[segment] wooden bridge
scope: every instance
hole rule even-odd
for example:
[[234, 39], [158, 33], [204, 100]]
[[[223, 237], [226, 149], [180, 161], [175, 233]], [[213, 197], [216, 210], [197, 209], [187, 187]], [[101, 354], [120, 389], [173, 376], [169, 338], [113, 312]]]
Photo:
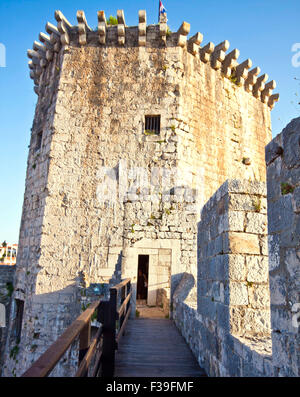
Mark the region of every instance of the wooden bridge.
[[[199, 366], [186, 343], [174, 324], [172, 320], [145, 318], [130, 319], [132, 293], [130, 279], [126, 279], [110, 289], [110, 301], [97, 301], [90, 305], [22, 376], [27, 377], [48, 377], [69, 348], [79, 336], [79, 359], [75, 377], [199, 377], [206, 376], [204, 372]], [[101, 325], [97, 330], [93, 338], [91, 338], [91, 321], [95, 316]]]

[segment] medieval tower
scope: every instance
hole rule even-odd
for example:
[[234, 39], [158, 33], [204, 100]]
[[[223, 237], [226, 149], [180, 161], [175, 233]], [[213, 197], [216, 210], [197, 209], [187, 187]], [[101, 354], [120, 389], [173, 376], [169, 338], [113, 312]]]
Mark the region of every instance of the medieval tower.
[[271, 94], [275, 84], [248, 59], [238, 62], [239, 50], [230, 51], [228, 40], [216, 45], [211, 42], [204, 43], [201, 32], [189, 38], [190, 25], [184, 21], [176, 33], [170, 31], [164, 18], [156, 25], [147, 25], [146, 11], [139, 11], [139, 26], [126, 26], [124, 11], [118, 10], [116, 25], [108, 25], [104, 11], [98, 11], [98, 29], [91, 30], [82, 11], [77, 12], [78, 25], [71, 25], [59, 10], [55, 12], [56, 25], [46, 23], [47, 34], [41, 33], [28, 52], [30, 73], [38, 97], [30, 142], [13, 303], [6, 353], [5, 376], [21, 375], [62, 332], [82, 310], [83, 291], [92, 284], [103, 287], [129, 276], [135, 289], [140, 256], [147, 256], [149, 269], [148, 304], [162, 306], [172, 317], [172, 295], [184, 272], [197, 276], [197, 227], [201, 207], [228, 178], [262, 181], [266, 180], [265, 147], [271, 139], [270, 112], [279, 96]]

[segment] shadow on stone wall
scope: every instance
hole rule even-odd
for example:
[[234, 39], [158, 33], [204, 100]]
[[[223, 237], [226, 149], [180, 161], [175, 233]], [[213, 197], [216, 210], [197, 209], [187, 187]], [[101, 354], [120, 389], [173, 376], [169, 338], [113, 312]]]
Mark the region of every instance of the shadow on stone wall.
[[193, 285], [191, 275], [185, 275], [175, 296], [174, 319], [192, 349], [200, 364], [210, 376], [272, 376], [272, 368], [270, 360], [271, 349], [270, 328], [270, 317], [267, 248], [266, 189], [264, 183], [235, 180], [227, 180], [204, 206], [198, 228], [198, 272], [197, 289]]
[[[11, 344], [7, 346], [7, 354], [2, 376], [14, 376], [14, 370], [12, 374], [10, 370], [16, 368], [20, 361], [19, 371], [15, 376], [21, 376], [58, 338], [76, 319], [80, 313], [84, 311], [91, 303], [100, 299], [107, 300], [109, 296], [109, 284], [91, 284], [86, 288], [81, 288], [81, 296], [75, 300], [75, 296], [74, 291], [78, 290], [78, 284], [75, 282], [66, 288], [50, 293], [41, 294], [32, 296], [35, 307], [42, 307], [47, 310], [40, 310], [40, 312], [32, 315], [31, 320], [35, 323], [28, 336], [27, 324], [22, 323], [22, 329], [19, 343], [14, 340]], [[78, 347], [79, 339], [78, 336], [68, 349], [50, 375], [51, 377], [64, 376], [73, 376], [78, 368]], [[16, 319], [12, 317], [11, 332], [14, 333], [16, 329]], [[76, 304], [76, 312], [70, 309]]]

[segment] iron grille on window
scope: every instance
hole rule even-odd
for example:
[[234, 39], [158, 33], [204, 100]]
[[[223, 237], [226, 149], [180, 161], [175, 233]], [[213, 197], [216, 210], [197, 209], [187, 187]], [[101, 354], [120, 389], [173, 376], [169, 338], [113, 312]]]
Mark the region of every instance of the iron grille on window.
[[160, 115], [156, 115], [158, 116], [145, 116], [145, 132], [159, 135], [160, 133]]

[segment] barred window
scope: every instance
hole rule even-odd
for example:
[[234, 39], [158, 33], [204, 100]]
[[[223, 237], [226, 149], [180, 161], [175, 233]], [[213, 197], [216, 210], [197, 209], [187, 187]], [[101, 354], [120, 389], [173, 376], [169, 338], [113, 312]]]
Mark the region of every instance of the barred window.
[[160, 122], [161, 116], [159, 115], [148, 115], [150, 116], [145, 116], [145, 132], [151, 134], [155, 134], [159, 135], [160, 133]]

